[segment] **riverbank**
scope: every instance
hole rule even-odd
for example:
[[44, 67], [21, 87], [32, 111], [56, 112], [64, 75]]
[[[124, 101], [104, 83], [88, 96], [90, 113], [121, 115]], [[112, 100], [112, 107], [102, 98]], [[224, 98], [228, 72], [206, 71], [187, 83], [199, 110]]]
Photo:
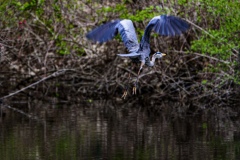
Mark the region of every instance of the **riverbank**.
[[[0, 6], [2, 20], [1, 22], [0, 47], [0, 98], [4, 101], [14, 100], [14, 97], [24, 94], [30, 97], [44, 99], [49, 97], [67, 101], [89, 101], [103, 99], [112, 99], [121, 103], [140, 103], [146, 106], [152, 106], [163, 103], [163, 101], [175, 102], [187, 107], [186, 112], [190, 110], [207, 109], [211, 106], [237, 108], [239, 101], [239, 76], [239, 41], [239, 35], [235, 23], [239, 24], [239, 16], [238, 2], [232, 2], [216, 3], [212, 6], [208, 4], [198, 2], [196, 6], [194, 1], [174, 3], [170, 2], [159, 5], [157, 1], [148, 1], [140, 5], [134, 2], [105, 2], [81, 1], [77, 2], [73, 1], [65, 2], [46, 1], [27, 3], [17, 1], [11, 2], [5, 2]], [[133, 83], [137, 75], [138, 65], [133, 66], [130, 60], [117, 57], [117, 53], [128, 53], [119, 36], [109, 42], [102, 44], [94, 44], [85, 38], [86, 33], [93, 28], [112, 19], [125, 18], [131, 19], [137, 29], [136, 31], [140, 38], [146, 25], [152, 17], [168, 13], [178, 16], [187, 21], [192, 26], [187, 33], [172, 38], [161, 36], [153, 35], [150, 41], [151, 45], [151, 55], [159, 50], [168, 55], [157, 61], [153, 68], [144, 67], [139, 80], [137, 95], [132, 95]], [[121, 99], [123, 92], [129, 82], [129, 90], [126, 99]], [[219, 16], [221, 12], [230, 14], [226, 17]], [[128, 82], [129, 75], [133, 78]]]

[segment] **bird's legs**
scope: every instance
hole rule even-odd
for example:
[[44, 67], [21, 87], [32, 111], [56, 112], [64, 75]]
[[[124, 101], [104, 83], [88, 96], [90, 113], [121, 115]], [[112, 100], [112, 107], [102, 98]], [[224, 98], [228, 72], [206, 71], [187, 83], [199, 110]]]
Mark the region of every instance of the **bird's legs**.
[[126, 84], [125, 90], [121, 98], [125, 99], [128, 93], [128, 90], [131, 77], [131, 74], [129, 72], [128, 79], [127, 86]]
[[[138, 72], [136, 82], [135, 80], [132, 94], [135, 95], [137, 90], [138, 80], [139, 82], [139, 76], [143, 67], [143, 65], [146, 63], [142, 62], [141, 63], [140, 68]], [[127, 87], [126, 85], [125, 90], [121, 98], [125, 99], [128, 93], [129, 84], [130, 84], [131, 75], [129, 72]]]
[[144, 64], [146, 63], [142, 62], [141, 63], [140, 68], [137, 75], [137, 80], [134, 82], [133, 93], [131, 94], [135, 95], [136, 93], [138, 83], [139, 77], [140, 74]]

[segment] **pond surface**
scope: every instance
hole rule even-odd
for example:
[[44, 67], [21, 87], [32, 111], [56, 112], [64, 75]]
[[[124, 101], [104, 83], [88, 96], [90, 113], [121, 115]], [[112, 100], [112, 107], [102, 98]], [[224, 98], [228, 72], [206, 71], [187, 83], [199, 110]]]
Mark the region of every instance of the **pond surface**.
[[2, 160], [9, 160], [22, 159], [26, 160], [41, 159], [63, 159], [72, 160], [76, 159], [87, 160], [123, 160], [128, 159], [157, 160], [161, 159], [166, 160], [231, 160], [240, 159], [240, 133], [238, 120], [233, 120], [226, 116], [219, 116], [221, 113], [214, 115], [203, 113], [193, 116], [187, 116], [181, 118], [168, 113], [157, 113], [149, 112], [147, 107], [133, 106], [129, 107], [121, 104], [116, 104], [106, 101], [88, 102], [90, 103], [69, 105], [70, 104], [55, 104], [39, 102], [23, 103], [15, 103], [10, 106], [25, 109], [26, 115], [19, 113], [7, 108], [1, 108], [0, 127], [0, 156]]

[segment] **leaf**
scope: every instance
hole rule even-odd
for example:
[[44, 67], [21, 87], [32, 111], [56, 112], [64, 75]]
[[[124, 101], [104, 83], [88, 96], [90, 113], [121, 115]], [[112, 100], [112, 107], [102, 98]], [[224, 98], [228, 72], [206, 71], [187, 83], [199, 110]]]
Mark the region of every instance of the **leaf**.
[[208, 81], [206, 80], [202, 80], [202, 82], [200, 82], [204, 85], [207, 84]]

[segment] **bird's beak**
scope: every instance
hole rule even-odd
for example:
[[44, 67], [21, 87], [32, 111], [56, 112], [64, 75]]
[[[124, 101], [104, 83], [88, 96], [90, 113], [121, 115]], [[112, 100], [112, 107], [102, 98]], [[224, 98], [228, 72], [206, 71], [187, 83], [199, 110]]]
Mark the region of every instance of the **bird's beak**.
[[166, 56], [166, 54], [164, 53], [162, 53], [162, 56]]

